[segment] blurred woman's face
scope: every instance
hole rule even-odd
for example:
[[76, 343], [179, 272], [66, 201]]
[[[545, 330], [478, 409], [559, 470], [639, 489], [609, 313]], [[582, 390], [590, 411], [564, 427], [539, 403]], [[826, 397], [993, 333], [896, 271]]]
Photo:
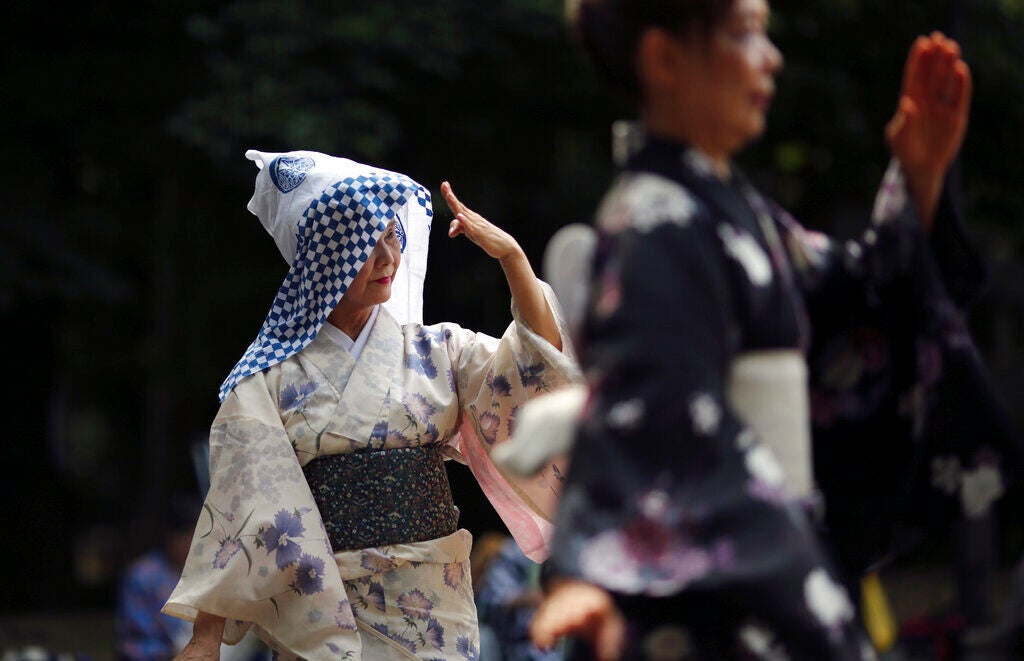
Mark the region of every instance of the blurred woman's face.
[[662, 132], [679, 136], [717, 157], [728, 157], [763, 132], [767, 113], [775, 92], [774, 77], [782, 68], [782, 55], [767, 36], [769, 9], [766, 0], [736, 0], [728, 14], [706, 37], [693, 36], [672, 38], [676, 52], [663, 61], [672, 63], [658, 68], [658, 56], [651, 57], [649, 84], [645, 91], [645, 105], [650, 117], [657, 117]]
[[365, 308], [385, 302], [390, 299], [392, 282], [399, 265], [401, 257], [401, 244], [395, 229], [395, 221], [391, 221], [374, 247], [369, 257], [350, 284], [343, 297], [342, 302], [352, 309]]
[[737, 0], [728, 16], [713, 32], [707, 54], [709, 79], [705, 89], [708, 119], [721, 135], [724, 142], [735, 144], [734, 151], [761, 134], [765, 127], [766, 115], [775, 93], [774, 77], [782, 69], [783, 57], [767, 35], [769, 8], [766, 0]]

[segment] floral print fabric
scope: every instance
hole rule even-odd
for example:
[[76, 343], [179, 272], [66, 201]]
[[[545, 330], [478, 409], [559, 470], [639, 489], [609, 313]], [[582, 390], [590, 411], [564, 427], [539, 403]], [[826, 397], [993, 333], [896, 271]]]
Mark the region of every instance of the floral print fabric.
[[[840, 563], [853, 575], [894, 556], [928, 532], [946, 531], [955, 518], [983, 516], [1003, 496], [1024, 467], [1024, 442], [986, 372], [965, 323], [966, 307], [979, 292], [985, 278], [981, 262], [967, 241], [948, 190], [944, 193], [931, 235], [925, 238], [907, 209], [890, 220], [877, 213], [892, 206], [885, 203], [886, 189], [902, 188], [902, 174], [890, 166], [876, 208], [874, 222], [859, 241], [845, 244], [817, 241], [815, 266], [794, 259], [815, 332], [809, 351], [815, 475], [826, 500], [824, 523]], [[784, 210], [773, 209], [789, 245], [806, 244], [799, 237], [809, 235]]]
[[[661, 652], [706, 654], [710, 658], [858, 659], [875, 657], [856, 621], [852, 598], [844, 586], [880, 550], [890, 551], [895, 522], [908, 514], [907, 485], [920, 469], [921, 448], [939, 449], [936, 403], [953, 367], [982, 385], [964, 325], [943, 287], [948, 279], [966, 299], [973, 275], [958, 270], [969, 261], [963, 251], [947, 246], [933, 255], [957, 257], [937, 264], [897, 178], [888, 177], [879, 196], [873, 223], [858, 240], [840, 244], [806, 229], [751, 188], [739, 174], [726, 183], [716, 178], [696, 150], [652, 138], [629, 164], [600, 206], [589, 310], [581, 332], [580, 349], [591, 392], [572, 455], [552, 552], [552, 573], [596, 582], [617, 595], [631, 624], [626, 658], [676, 658]], [[818, 497], [799, 504], [785, 497], [783, 472], [756, 432], [727, 405], [728, 366], [745, 353], [779, 349], [807, 354], [816, 478], [828, 512], [874, 511], [874, 519], [829, 518], [829, 533], [857, 551], [833, 559], [824, 549], [808, 516]], [[936, 464], [937, 481], [980, 509], [999, 494], [995, 473], [961, 459]], [[942, 437], [962, 453], [978, 440], [961, 421], [958, 435]], [[979, 404], [966, 417], [998, 409], [989, 389], [971, 389]], [[1012, 448], [1012, 437], [991, 418], [980, 423], [997, 432], [984, 440]], [[937, 223], [938, 243], [954, 236], [947, 206]], [[879, 439], [874, 453], [864, 453], [864, 438]]]
[[[688, 647], [680, 626], [698, 635], [701, 650], [715, 649], [707, 658], [731, 658], [745, 647], [739, 632], [751, 626], [768, 632], [791, 658], [861, 659], [864, 649], [849, 596], [798, 504], [786, 498], [777, 460], [726, 403], [730, 362], [742, 353], [772, 349], [800, 350], [809, 340], [807, 315], [797, 282], [742, 193], [691, 167], [695, 153], [652, 140], [617, 182], [599, 210], [590, 308], [583, 326], [580, 349], [592, 392], [573, 450], [550, 563], [554, 574], [573, 576], [601, 585], [618, 597], [631, 627], [624, 658], [679, 658]], [[660, 189], [654, 209], [647, 201]], [[695, 185], [709, 197], [692, 194]]]
[[516, 320], [500, 340], [449, 324], [400, 326], [382, 309], [358, 362], [327, 338], [317, 338], [302, 352], [239, 383], [224, 402], [211, 430], [211, 486], [182, 577], [163, 611], [190, 620], [201, 610], [226, 617], [225, 641], [234, 642], [252, 625], [282, 655], [311, 659], [408, 658], [474, 659], [478, 654], [477, 626], [468, 569], [469, 534], [463, 530], [437, 540], [333, 553], [319, 512], [301, 468], [318, 456], [436, 445], [449, 457], [467, 463], [521, 545], [539, 558], [544, 555], [559, 484], [552, 465], [539, 478], [522, 484], [506, 478], [488, 460], [490, 449], [509, 438], [518, 406], [532, 396], [579, 378], [575, 363]]

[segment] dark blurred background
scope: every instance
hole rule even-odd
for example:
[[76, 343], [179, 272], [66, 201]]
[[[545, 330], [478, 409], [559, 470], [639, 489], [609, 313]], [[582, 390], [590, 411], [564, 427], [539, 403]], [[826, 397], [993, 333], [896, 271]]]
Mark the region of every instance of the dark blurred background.
[[[5, 534], [0, 616], [109, 611], [119, 569], [153, 540], [155, 513], [168, 492], [199, 488], [190, 448], [202, 440], [216, 411], [218, 386], [256, 334], [287, 267], [256, 218], [245, 210], [256, 171], [243, 151], [315, 149], [407, 173], [434, 191], [447, 178], [464, 201], [516, 235], [538, 269], [546, 241], [567, 222], [586, 222], [612, 176], [609, 124], [620, 116], [570, 41], [559, 0], [376, 0], [372, 2], [199, 1], [50, 3], [10, 0], [3, 4], [2, 146], [11, 167], [0, 185], [0, 319], [5, 330], [10, 415], [3, 417]], [[938, 28], [960, 40], [976, 81], [971, 126], [953, 182], [963, 194], [970, 231], [993, 273], [990, 288], [970, 313], [977, 343], [1019, 422], [1024, 412], [1024, 3], [1020, 0], [776, 0], [772, 33], [787, 59], [766, 135], [740, 159], [757, 184], [810, 226], [844, 236], [863, 223], [888, 157], [881, 130], [893, 111], [905, 56], [914, 37]], [[449, 241], [444, 232], [450, 213], [439, 204], [426, 286], [425, 321], [448, 321], [499, 334], [509, 320], [507, 291], [499, 268], [465, 240]], [[464, 524], [476, 533], [502, 527], [464, 471], [451, 470]], [[1002, 521], [1001, 558], [1021, 553], [1020, 521]], [[921, 559], [943, 558], [946, 540], [926, 543]]]

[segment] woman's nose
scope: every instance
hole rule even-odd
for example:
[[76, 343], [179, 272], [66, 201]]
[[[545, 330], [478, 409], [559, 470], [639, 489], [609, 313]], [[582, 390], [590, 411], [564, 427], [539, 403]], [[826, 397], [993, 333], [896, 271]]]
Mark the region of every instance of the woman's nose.
[[783, 69], [784, 63], [784, 58], [781, 52], [771, 39], [769, 37], [766, 41], [768, 68], [773, 74], [777, 74]]
[[380, 264], [389, 265], [396, 261], [397, 256], [396, 254], [397, 250], [386, 242], [382, 242], [383, 249], [377, 260]]

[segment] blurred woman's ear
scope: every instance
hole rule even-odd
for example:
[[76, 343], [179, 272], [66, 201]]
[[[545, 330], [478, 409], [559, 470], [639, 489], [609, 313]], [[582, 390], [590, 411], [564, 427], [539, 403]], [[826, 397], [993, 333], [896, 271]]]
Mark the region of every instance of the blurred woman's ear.
[[685, 64], [689, 56], [690, 45], [665, 29], [658, 27], [649, 27], [641, 35], [636, 47], [636, 73], [642, 99], [647, 99], [676, 86], [680, 76], [684, 76]]

